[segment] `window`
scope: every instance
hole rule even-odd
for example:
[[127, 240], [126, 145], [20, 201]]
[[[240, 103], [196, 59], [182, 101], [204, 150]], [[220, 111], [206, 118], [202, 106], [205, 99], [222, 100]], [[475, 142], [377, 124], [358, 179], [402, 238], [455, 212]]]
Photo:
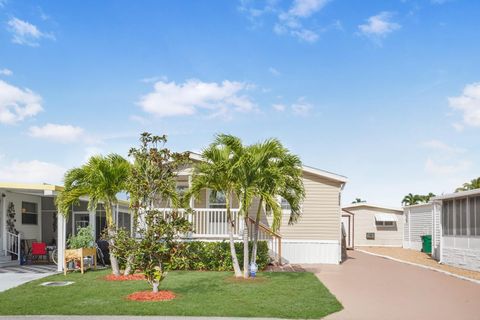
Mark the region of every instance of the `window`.
[[37, 225], [38, 223], [38, 205], [37, 203], [29, 202], [22, 202], [22, 224]]
[[474, 199], [473, 197], [469, 199], [469, 234], [470, 236], [474, 236], [475, 234], [475, 225], [476, 227], [475, 218], [475, 197]]
[[377, 219], [375, 223], [377, 227], [393, 227], [395, 226], [395, 222], [393, 221], [379, 221]]
[[177, 193], [181, 196], [183, 196], [186, 192], [188, 188], [188, 186], [178, 186], [177, 184], [176, 189]]
[[284, 210], [290, 210], [291, 208], [291, 207], [288, 201], [282, 197], [281, 196], [280, 201], [281, 209]]
[[480, 196], [475, 198], [475, 218], [476, 232], [476, 236], [480, 236]]
[[209, 208], [226, 208], [226, 197], [224, 193], [220, 191], [215, 191], [211, 190], [209, 193], [209, 199], [208, 197], [209, 203]]

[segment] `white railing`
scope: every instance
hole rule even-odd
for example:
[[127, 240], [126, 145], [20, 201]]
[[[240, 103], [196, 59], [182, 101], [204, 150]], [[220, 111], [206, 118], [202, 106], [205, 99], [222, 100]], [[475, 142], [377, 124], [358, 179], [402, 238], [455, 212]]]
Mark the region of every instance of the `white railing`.
[[[226, 209], [203, 208], [194, 208], [192, 214], [188, 214], [182, 209], [177, 211], [180, 216], [186, 218], [192, 225], [193, 231], [190, 237], [200, 239], [228, 239], [229, 235], [229, 225], [227, 219], [227, 213]], [[267, 226], [260, 222], [258, 240], [267, 241], [269, 247], [270, 255], [281, 264], [282, 238], [279, 234], [274, 232]], [[233, 233], [236, 240], [242, 239], [242, 234], [245, 224], [243, 217], [239, 216], [239, 209], [231, 209], [232, 218], [234, 229]], [[249, 229], [249, 233], [253, 239], [254, 227], [254, 220], [249, 217], [247, 226]], [[173, 211], [170, 208], [157, 209], [166, 213]]]
[[[228, 238], [229, 234], [229, 226], [227, 218], [227, 213], [226, 209], [200, 208], [194, 208], [192, 214], [188, 214], [183, 210], [178, 210], [178, 214], [186, 218], [192, 225], [193, 230], [192, 235], [193, 238]], [[244, 220], [239, 215], [239, 209], [231, 209], [231, 214], [233, 223], [234, 231], [233, 233], [235, 238], [240, 238], [244, 227]], [[158, 209], [168, 213], [173, 209]]]
[[15, 234], [8, 232], [6, 234], [7, 241], [6, 245], [7, 253], [9, 253], [12, 255], [16, 255], [17, 259], [20, 260], [21, 243], [21, 239], [20, 234]]

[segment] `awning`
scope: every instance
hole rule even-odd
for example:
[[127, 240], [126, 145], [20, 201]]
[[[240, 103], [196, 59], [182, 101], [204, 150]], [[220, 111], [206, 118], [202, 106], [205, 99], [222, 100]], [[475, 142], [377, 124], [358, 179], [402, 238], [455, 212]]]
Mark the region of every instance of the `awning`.
[[376, 221], [387, 222], [397, 222], [398, 220], [396, 215], [395, 214], [381, 213], [376, 213], [375, 215], [375, 219]]

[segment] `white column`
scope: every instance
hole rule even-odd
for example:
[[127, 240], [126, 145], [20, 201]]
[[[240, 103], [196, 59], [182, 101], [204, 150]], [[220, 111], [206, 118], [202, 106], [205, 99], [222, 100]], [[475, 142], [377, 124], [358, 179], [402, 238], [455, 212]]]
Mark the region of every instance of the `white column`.
[[7, 196], [3, 197], [3, 190], [0, 190], [0, 196], [2, 196], [1, 200], [2, 202], [2, 218], [1, 216], [2, 222], [2, 248], [5, 252], [6, 250], [7, 240], [6, 235], [7, 237], [6, 215], [7, 215]]
[[96, 240], [96, 211], [94, 210], [90, 211], [89, 212], [89, 226], [91, 226], [92, 230], [92, 235], [95, 240]]
[[58, 212], [57, 215], [57, 250], [58, 254], [57, 263], [58, 261], [57, 267], [57, 271], [62, 272], [63, 270], [64, 251], [66, 247], [66, 220], [62, 213]]
[[[188, 177], [188, 187], [190, 190], [192, 182], [192, 178], [191, 173]], [[189, 202], [190, 208], [193, 208], [194, 206], [194, 198], [192, 197], [190, 197]]]

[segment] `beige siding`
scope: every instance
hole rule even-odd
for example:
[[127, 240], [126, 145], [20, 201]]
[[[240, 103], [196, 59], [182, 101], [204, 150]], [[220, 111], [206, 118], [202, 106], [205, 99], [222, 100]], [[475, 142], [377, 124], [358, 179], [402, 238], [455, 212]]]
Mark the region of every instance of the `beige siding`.
[[279, 232], [284, 239], [321, 240], [340, 240], [341, 209], [339, 204], [340, 190], [340, 183], [305, 173], [303, 179], [306, 193], [306, 197], [302, 207], [302, 214], [297, 223], [293, 225], [288, 225], [289, 217], [289, 212], [285, 210], [282, 219], [282, 223]]
[[[403, 212], [392, 210], [367, 207], [360, 207], [358, 208], [348, 208], [349, 211], [354, 213], [354, 246], [397, 246], [401, 247], [403, 243], [403, 231], [404, 225]], [[397, 217], [396, 227], [377, 227], [375, 223], [375, 213], [384, 213], [395, 214]], [[366, 233], [371, 233], [375, 233], [375, 240], [366, 240]]]

